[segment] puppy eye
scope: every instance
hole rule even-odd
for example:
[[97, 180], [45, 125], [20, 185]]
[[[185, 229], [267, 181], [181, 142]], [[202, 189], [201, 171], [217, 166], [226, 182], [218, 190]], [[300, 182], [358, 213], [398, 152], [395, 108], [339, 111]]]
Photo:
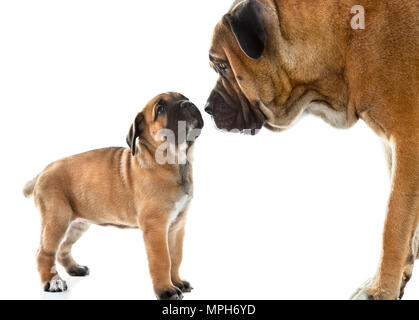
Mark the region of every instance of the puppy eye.
[[164, 114], [166, 112], [166, 108], [164, 106], [160, 106], [157, 108], [157, 112], [156, 113], [158, 116]]

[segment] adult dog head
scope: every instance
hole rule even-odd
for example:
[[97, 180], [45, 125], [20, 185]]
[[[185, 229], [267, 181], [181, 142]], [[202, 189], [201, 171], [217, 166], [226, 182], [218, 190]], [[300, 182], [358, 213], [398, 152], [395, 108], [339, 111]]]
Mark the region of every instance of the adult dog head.
[[[214, 33], [209, 55], [211, 67], [219, 74], [219, 78], [209, 98], [205, 109], [213, 118], [218, 128], [253, 134], [263, 126], [273, 130], [279, 130], [289, 127], [304, 111], [310, 111], [322, 117], [333, 125], [339, 127], [345, 127], [352, 124], [357, 116], [345, 114], [345, 104], [347, 99], [343, 71], [343, 57], [341, 43], [329, 30], [325, 29], [323, 20], [334, 13], [333, 5], [329, 5], [328, 11], [315, 12], [305, 1], [241, 0], [235, 2], [230, 10], [216, 26]], [[343, 23], [348, 20], [349, 16], [342, 19]]]

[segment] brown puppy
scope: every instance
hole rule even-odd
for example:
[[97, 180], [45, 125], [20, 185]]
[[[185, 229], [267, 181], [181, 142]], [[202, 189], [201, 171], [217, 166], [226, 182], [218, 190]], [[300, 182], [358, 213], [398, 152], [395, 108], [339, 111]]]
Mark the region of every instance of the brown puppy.
[[127, 142], [130, 148], [109, 148], [87, 152], [57, 161], [51, 164], [37, 177], [26, 185], [24, 193], [27, 197], [33, 194], [42, 217], [42, 228], [41, 243], [37, 256], [38, 268], [45, 291], [54, 292], [67, 290], [66, 284], [58, 275], [55, 266], [55, 258], [62, 264], [71, 276], [86, 276], [89, 269], [76, 263], [71, 254], [72, 246], [88, 228], [91, 223], [126, 228], [140, 228], [143, 232], [154, 289], [158, 299], [182, 299], [182, 292], [189, 292], [192, 288], [188, 282], [180, 279], [179, 270], [181, 262], [186, 213], [193, 193], [191, 160], [186, 156], [203, 126], [203, 121], [199, 110], [185, 97], [177, 93], [168, 93], [157, 96], [148, 103], [142, 112], [138, 113], [127, 137]]
[[[215, 29], [210, 51], [211, 65], [221, 75], [209, 98], [206, 111], [212, 115], [217, 126], [223, 129], [245, 131], [253, 134], [263, 126], [276, 131], [280, 131], [289, 127], [304, 113], [311, 113], [319, 116], [335, 127], [348, 129], [361, 117], [386, 143], [392, 179], [392, 188], [384, 231], [382, 256], [376, 276], [353, 296], [357, 299], [396, 299], [402, 296], [404, 287], [411, 276], [414, 261], [418, 256], [419, 232], [419, 58], [419, 2], [415, 0], [361, 0], [327, 0], [323, 1], [301, 0], [237, 0]], [[365, 11], [365, 29], [354, 30], [351, 21], [353, 17], [351, 10], [356, 5], [362, 5]]]

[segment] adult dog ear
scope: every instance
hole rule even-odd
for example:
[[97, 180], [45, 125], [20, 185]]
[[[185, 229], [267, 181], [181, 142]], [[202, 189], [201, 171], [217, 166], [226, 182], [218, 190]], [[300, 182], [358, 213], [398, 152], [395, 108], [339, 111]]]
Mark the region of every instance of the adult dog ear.
[[142, 112], [140, 112], [136, 117], [133, 123], [130, 128], [129, 132], [127, 136], [126, 141], [131, 150], [132, 155], [134, 156], [136, 152], [136, 140], [141, 134], [143, 130], [144, 124], [144, 116]]
[[249, 58], [254, 59], [260, 58], [264, 51], [267, 38], [265, 28], [261, 19], [261, 6], [253, 0], [246, 0], [235, 8], [233, 12], [225, 15], [224, 18], [229, 25], [242, 50]]

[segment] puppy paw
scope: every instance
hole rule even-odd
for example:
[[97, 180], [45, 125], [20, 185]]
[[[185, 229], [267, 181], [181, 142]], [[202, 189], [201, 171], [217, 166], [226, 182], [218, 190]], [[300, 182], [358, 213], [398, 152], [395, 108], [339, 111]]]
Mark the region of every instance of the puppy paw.
[[172, 287], [164, 289], [156, 290], [156, 293], [158, 300], [181, 300], [183, 299], [183, 295], [181, 290], [178, 288], [174, 286], [172, 286]]
[[188, 281], [184, 281], [182, 280], [178, 282], [174, 282], [174, 285], [178, 288], [184, 293], [188, 293], [192, 291], [194, 289], [190, 284]]
[[47, 292], [63, 292], [67, 290], [68, 289], [67, 285], [65, 281], [58, 277], [54, 277], [52, 280], [47, 283], [44, 287], [44, 291]]
[[67, 269], [68, 274], [74, 277], [83, 277], [89, 275], [90, 272], [88, 267], [86, 266], [74, 265]]

